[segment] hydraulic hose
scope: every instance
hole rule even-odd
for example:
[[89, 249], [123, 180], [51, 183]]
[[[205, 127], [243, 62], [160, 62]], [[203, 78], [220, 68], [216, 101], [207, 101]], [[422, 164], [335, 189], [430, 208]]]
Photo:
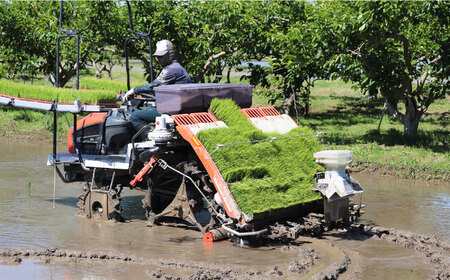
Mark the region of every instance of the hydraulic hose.
[[267, 229], [263, 229], [258, 231], [250, 232], [239, 232], [228, 227], [224, 224], [223, 223], [222, 228], [225, 230], [234, 235], [239, 237], [254, 236], [263, 234], [267, 232], [269, 230]]

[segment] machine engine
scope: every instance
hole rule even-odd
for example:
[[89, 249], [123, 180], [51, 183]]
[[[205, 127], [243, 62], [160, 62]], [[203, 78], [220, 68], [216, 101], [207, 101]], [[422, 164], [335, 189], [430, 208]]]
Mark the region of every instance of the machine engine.
[[73, 126], [68, 133], [68, 148], [70, 153], [76, 153], [73, 140], [76, 138], [76, 146], [81, 154], [93, 154], [97, 155], [118, 154], [124, 154], [126, 151], [126, 145], [131, 142], [131, 137], [135, 132], [124, 111], [119, 111], [115, 110], [107, 113], [92, 113], [86, 116], [77, 122], [77, 129], [75, 134]]

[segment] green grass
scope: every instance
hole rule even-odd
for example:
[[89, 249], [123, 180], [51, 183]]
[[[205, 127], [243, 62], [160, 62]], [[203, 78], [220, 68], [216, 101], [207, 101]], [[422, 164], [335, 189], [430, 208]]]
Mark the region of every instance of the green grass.
[[[103, 78], [99, 79], [95, 78], [95, 71], [89, 68], [88, 69], [84, 69], [80, 71], [80, 83], [83, 83], [83, 79], [90, 78], [105, 82], [112, 81], [122, 82], [123, 88], [122, 90], [126, 90], [126, 84], [127, 80], [126, 73], [126, 69], [122, 68], [113, 69], [112, 74], [112, 80], [108, 77], [107, 73], [103, 73]], [[130, 69], [130, 79], [131, 87], [143, 85], [148, 83], [144, 74], [143, 70], [136, 70]], [[138, 66], [140, 65], [135, 65]]]
[[311, 94], [311, 112], [305, 117], [300, 119], [300, 123], [310, 127], [314, 130], [326, 133], [327, 134], [319, 139], [326, 149], [348, 149], [354, 152], [354, 161], [369, 163], [373, 162], [383, 166], [390, 166], [394, 168], [399, 165], [415, 168], [422, 167], [444, 172], [450, 170], [450, 153], [448, 147], [450, 140], [450, 121], [448, 117], [450, 110], [450, 98], [435, 101], [422, 119], [419, 128], [418, 139], [416, 145], [407, 146], [403, 137], [403, 125], [397, 121], [385, 115], [381, 124], [380, 131], [377, 130], [379, 124], [384, 102], [382, 99], [368, 99], [358, 91], [351, 89], [351, 85], [340, 81], [318, 81]]
[[[13, 137], [19, 141], [34, 140], [51, 142], [52, 138], [51, 134], [53, 130], [53, 116], [52, 112], [29, 110], [0, 105], [0, 135], [4, 134], [8, 135], [9, 132], [14, 131]], [[58, 113], [58, 139], [65, 142], [67, 139], [67, 134], [69, 127], [63, 113]], [[71, 126], [73, 120], [70, 115], [68, 115], [70, 124]]]
[[[0, 80], [0, 93], [3, 94], [16, 97], [48, 101], [56, 100], [57, 102], [68, 103], [72, 103], [74, 100], [71, 89], [61, 88], [56, 88], [52, 86], [30, 85], [20, 83], [7, 80]], [[74, 95], [84, 103], [116, 103], [116, 95], [111, 91], [94, 89], [96, 90], [86, 90], [74, 91]]]
[[343, 146], [344, 148], [353, 150], [358, 161], [366, 163], [373, 162], [383, 166], [387, 165], [393, 168], [400, 165], [411, 167], [418, 167], [431, 168], [437, 170], [450, 170], [450, 158], [449, 153], [435, 153], [425, 148], [401, 146], [402, 145], [389, 146], [372, 143], [369, 144], [358, 144], [350, 146]]
[[[213, 159], [226, 181], [231, 184], [231, 191], [242, 211], [248, 214], [256, 214], [286, 208], [303, 203], [321, 199], [320, 195], [309, 189], [315, 187], [314, 174], [323, 169], [314, 162], [313, 153], [319, 150], [319, 144], [314, 136], [309, 136], [269, 142], [262, 142], [254, 144], [246, 144], [226, 147], [216, 151], [213, 155]], [[224, 145], [232, 143], [264, 139], [279, 136], [279, 134], [267, 134], [255, 128], [244, 115], [240, 113], [240, 109], [232, 100], [223, 100], [213, 99], [210, 108], [220, 120], [224, 121], [229, 127], [202, 131], [197, 135], [210, 153], [220, 144]], [[285, 135], [308, 134], [312, 132], [308, 127], [298, 127]]]

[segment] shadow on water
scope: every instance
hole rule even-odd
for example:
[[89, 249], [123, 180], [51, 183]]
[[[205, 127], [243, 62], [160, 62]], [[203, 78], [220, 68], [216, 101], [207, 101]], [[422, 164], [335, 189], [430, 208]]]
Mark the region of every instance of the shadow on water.
[[133, 219], [138, 220], [147, 220], [146, 216], [145, 215], [145, 210], [142, 206], [142, 200], [144, 197], [144, 195], [130, 195], [126, 196], [123, 196], [121, 200], [121, 205], [123, 209], [121, 213], [122, 216], [127, 220]]
[[350, 230], [346, 232], [328, 232], [323, 235], [326, 236], [330, 236], [335, 238], [339, 240], [343, 240], [360, 241], [364, 241], [368, 239], [372, 238], [373, 235], [365, 233], [364, 231], [360, 230]]
[[[120, 214], [127, 220], [146, 220], [145, 211], [142, 207], [142, 203], [141, 200], [145, 197], [142, 195], [137, 195], [133, 196], [126, 196], [122, 197], [121, 204], [123, 210]], [[80, 198], [76, 197], [63, 197], [55, 199], [55, 203], [59, 205], [67, 206], [75, 208], [78, 208], [77, 204]], [[48, 202], [53, 203], [53, 199], [45, 199], [44, 201]]]
[[199, 240], [199, 238], [192, 237], [188, 236], [184, 236], [182, 237], [171, 238], [170, 237], [169, 242], [177, 243], [192, 242], [193, 242], [197, 240]]
[[[79, 200], [77, 197], [62, 197], [64, 198], [59, 198], [55, 199], [55, 203], [59, 205], [69, 206], [72, 207], [77, 208], [77, 205], [76, 205]], [[53, 199], [45, 199], [46, 202], [50, 202], [53, 203]]]

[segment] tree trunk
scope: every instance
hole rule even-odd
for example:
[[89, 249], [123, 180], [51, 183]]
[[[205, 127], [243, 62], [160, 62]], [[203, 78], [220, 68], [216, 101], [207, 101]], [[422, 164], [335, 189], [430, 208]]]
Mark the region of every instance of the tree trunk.
[[[59, 87], [63, 88], [69, 82], [72, 77], [76, 75], [76, 71], [62, 71], [59, 78]], [[71, 87], [73, 86], [71, 85], [70, 85]]]
[[282, 105], [284, 113], [285, 113], [295, 118], [298, 122], [300, 117], [305, 115], [305, 107], [301, 104], [299, 103], [297, 99], [298, 95], [296, 93], [292, 93], [289, 98], [283, 102], [283, 105]]
[[113, 79], [112, 76], [112, 70], [114, 65], [109, 65], [109, 68], [107, 69], [106, 70], [108, 74], [109, 79], [112, 80]]
[[214, 83], [220, 83], [221, 80], [223, 76], [223, 69], [225, 68], [219, 67], [216, 69], [215, 78], [213, 82]]
[[420, 115], [416, 112], [414, 112], [411, 117], [408, 113], [405, 115], [404, 122], [404, 134], [406, 142], [409, 145], [415, 144], [417, 139], [419, 120], [420, 122]]

